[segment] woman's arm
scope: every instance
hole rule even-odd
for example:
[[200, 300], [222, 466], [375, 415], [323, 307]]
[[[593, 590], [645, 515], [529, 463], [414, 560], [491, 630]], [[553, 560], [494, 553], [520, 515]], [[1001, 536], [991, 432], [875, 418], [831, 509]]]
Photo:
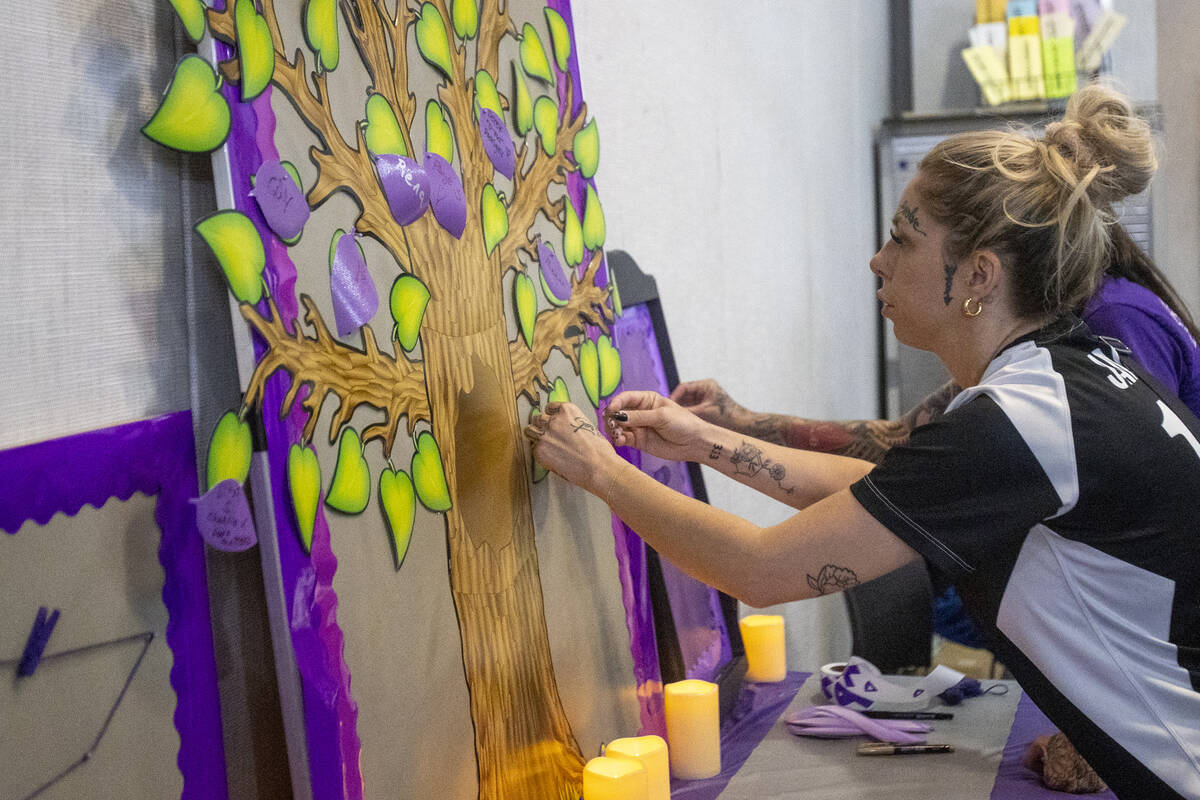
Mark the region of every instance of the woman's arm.
[[526, 430], [535, 443], [535, 457], [551, 470], [604, 500], [615, 513], [665, 557], [695, 577], [757, 607], [839, 591], [891, 571], [920, 556], [864, 510], [845, 487], [870, 464], [821, 454], [788, 452], [810, 459], [810, 464], [844, 462], [832, 471], [840, 478], [800, 475], [810, 483], [843, 484], [780, 524], [765, 528], [669, 489], [622, 459], [574, 405], [549, 405], [544, 420]]
[[896, 420], [821, 421], [781, 414], [751, 412], [736, 402], [712, 379], [679, 384], [670, 397], [683, 407], [708, 422], [773, 444], [852, 457], [878, 463], [891, 447], [907, 442], [912, 429], [939, 417], [960, 389], [949, 381]]

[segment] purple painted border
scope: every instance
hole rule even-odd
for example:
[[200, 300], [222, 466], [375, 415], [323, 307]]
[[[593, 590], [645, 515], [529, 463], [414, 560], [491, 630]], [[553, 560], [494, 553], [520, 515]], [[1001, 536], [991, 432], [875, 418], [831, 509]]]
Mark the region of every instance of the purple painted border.
[[[336, 620], [338, 598], [331, 585], [338, 565], [330, 547], [328, 524], [319, 501], [310, 556], [301, 547], [286, 483], [288, 448], [302, 438], [301, 392], [285, 419], [279, 417], [290, 379], [278, 372], [268, 380], [264, 392], [262, 416], [266, 438], [282, 577], [295, 660], [301, 674], [310, 779], [314, 800], [361, 800], [364, 786], [359, 768], [360, 741], [356, 733], [357, 709], [350, 691], [350, 672], [344, 658], [344, 636]], [[279, 158], [274, 141], [276, 122], [269, 102], [274, 89], [269, 88], [250, 104], [240, 102], [237, 86], [222, 87], [232, 112], [231, 133], [226, 145], [235, 207], [253, 221], [266, 249], [266, 268], [264, 277], [282, 318], [295, 329], [299, 306], [295, 291], [296, 270], [285, 248], [270, 229], [250, 194], [250, 177], [265, 160]], [[315, 585], [298, 605], [295, 596], [299, 579], [306, 574], [315, 574]], [[256, 334], [254, 340], [256, 361], [266, 349]], [[307, 611], [303, 620], [292, 619], [297, 608]], [[229, 58], [232, 51], [221, 45], [219, 57]], [[259, 306], [260, 313], [268, 313], [265, 299]]]
[[4, 487], [4, 500], [0, 510], [0, 527], [12, 535], [29, 519], [43, 525], [59, 511], [73, 517], [86, 503], [100, 509], [111, 497], [125, 502], [135, 491], [157, 497], [155, 516], [162, 535], [158, 556], [165, 574], [162, 598], [169, 613], [165, 639], [174, 656], [169, 680], [177, 698], [173, 719], [181, 741], [176, 763], [183, 778], [183, 800], [228, 798], [214, 647], [211, 627], [203, 542], [195, 523], [195, 512], [188, 500], [199, 495], [191, 412], [183, 411], [151, 419], [24, 446], [0, 452], [0, 486]]

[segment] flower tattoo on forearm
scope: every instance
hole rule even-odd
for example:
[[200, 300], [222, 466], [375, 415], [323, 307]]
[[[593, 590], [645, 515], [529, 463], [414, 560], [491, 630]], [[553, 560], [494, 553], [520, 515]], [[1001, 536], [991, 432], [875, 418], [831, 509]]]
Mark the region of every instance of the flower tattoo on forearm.
[[848, 568], [826, 563], [821, 569], [817, 576], [807, 575], [807, 581], [810, 588], [821, 595], [829, 594], [847, 589], [858, 585], [859, 581], [855, 572]]
[[730, 456], [730, 460], [734, 467], [734, 475], [746, 475], [752, 477], [764, 471], [773, 480], [789, 495], [793, 493], [794, 487], [784, 486], [783, 481], [786, 476], [786, 468], [782, 465], [771, 461], [765, 457], [760, 449], [744, 441]]

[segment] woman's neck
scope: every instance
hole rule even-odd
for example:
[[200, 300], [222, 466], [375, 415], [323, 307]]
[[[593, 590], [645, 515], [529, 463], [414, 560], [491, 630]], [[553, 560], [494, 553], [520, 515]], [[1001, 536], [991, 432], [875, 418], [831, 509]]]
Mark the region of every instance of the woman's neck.
[[946, 352], [938, 354], [959, 387], [966, 388], [978, 384], [992, 360], [1010, 343], [1024, 335], [1039, 329], [1047, 323], [1047, 319], [1005, 318], [996, 315], [986, 321], [980, 318], [964, 320], [962, 335], [946, 347]]

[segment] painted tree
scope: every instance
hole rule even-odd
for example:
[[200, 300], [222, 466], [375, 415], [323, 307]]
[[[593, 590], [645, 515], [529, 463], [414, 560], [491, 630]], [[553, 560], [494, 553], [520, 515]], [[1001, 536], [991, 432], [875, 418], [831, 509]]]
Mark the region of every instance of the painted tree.
[[[360, 464], [362, 449], [377, 441], [389, 457], [404, 419], [410, 438], [422, 423], [410, 476], [392, 467], [379, 476], [380, 500], [397, 542], [397, 568], [412, 524], [414, 498], [445, 515], [451, 587], [457, 612], [483, 798], [578, 797], [583, 759], [559, 700], [551, 663], [530, 505], [529, 460], [516, 400], [522, 394], [536, 407], [553, 386], [544, 363], [557, 348], [581, 374], [593, 405], [615, 388], [620, 364], [607, 335], [614, 304], [602, 272], [603, 214], [590, 182], [598, 155], [595, 126], [578, 105], [568, 69], [571, 41], [568, 25], [554, 8], [543, 9], [551, 54], [533, 23], [518, 27], [506, 3], [440, 0], [414, 4], [364, 0], [309, 0], [303, 10], [307, 51], [283, 40], [273, 0], [235, 0], [223, 10], [204, 10], [186, 0], [172, 0], [194, 39], [205, 28], [237, 53], [213, 70], [199, 58], [184, 59], [146, 134], [174, 148], [203, 151], [220, 145], [230, 111], [183, 94], [188, 85], [238, 84], [244, 102], [271, 85], [284, 93], [315, 138], [309, 153], [318, 175], [303, 197], [307, 212], [341, 191], [353, 199], [359, 213], [344, 228], [382, 243], [398, 272], [389, 299], [395, 325], [382, 345], [369, 324], [361, 324], [361, 350], [335, 339], [311, 297], [301, 296], [304, 326], [282, 318], [274, 296], [263, 296], [261, 241], [256, 248], [237, 212], [219, 212], [196, 226], [218, 255], [243, 316], [266, 344], [245, 396], [246, 408], [262, 401], [266, 380], [279, 369], [291, 375], [284, 407], [307, 415], [302, 441], [293, 444], [288, 476], [301, 533], [310, 536], [321, 482], [309, 445], [326, 401], [338, 403], [327, 438], [339, 446], [339, 463], [325, 502], [353, 514], [366, 505]], [[336, 126], [327, 79], [339, 62], [339, 26], [344, 26], [369, 77], [363, 116], [350, 138]], [[409, 88], [413, 47], [439, 78], [434, 96], [419, 99]], [[365, 269], [353, 235], [335, 235], [330, 250], [333, 268]], [[561, 252], [570, 269], [564, 274], [552, 247], [534, 231], [540, 218], [562, 231]], [[354, 328], [374, 316], [374, 307], [353, 286], [347, 313]], [[572, 172], [587, 182], [582, 207], [577, 209], [565, 187]], [[424, 158], [418, 162], [413, 130], [420, 114], [425, 126]], [[376, 421], [358, 434], [349, 422], [364, 406]], [[512, 37], [520, 56], [502, 67], [501, 42]], [[520, 331], [508, 338], [504, 302], [512, 302]], [[301, 191], [296, 172], [270, 177], [289, 191]], [[539, 314], [533, 273], [535, 266], [550, 307]], [[495, 172], [510, 176], [509, 191], [497, 190]], [[510, 296], [501, 289], [507, 273], [515, 273]], [[496, 86], [511, 76], [512, 93], [505, 95]], [[268, 189], [260, 171], [256, 192]]]

